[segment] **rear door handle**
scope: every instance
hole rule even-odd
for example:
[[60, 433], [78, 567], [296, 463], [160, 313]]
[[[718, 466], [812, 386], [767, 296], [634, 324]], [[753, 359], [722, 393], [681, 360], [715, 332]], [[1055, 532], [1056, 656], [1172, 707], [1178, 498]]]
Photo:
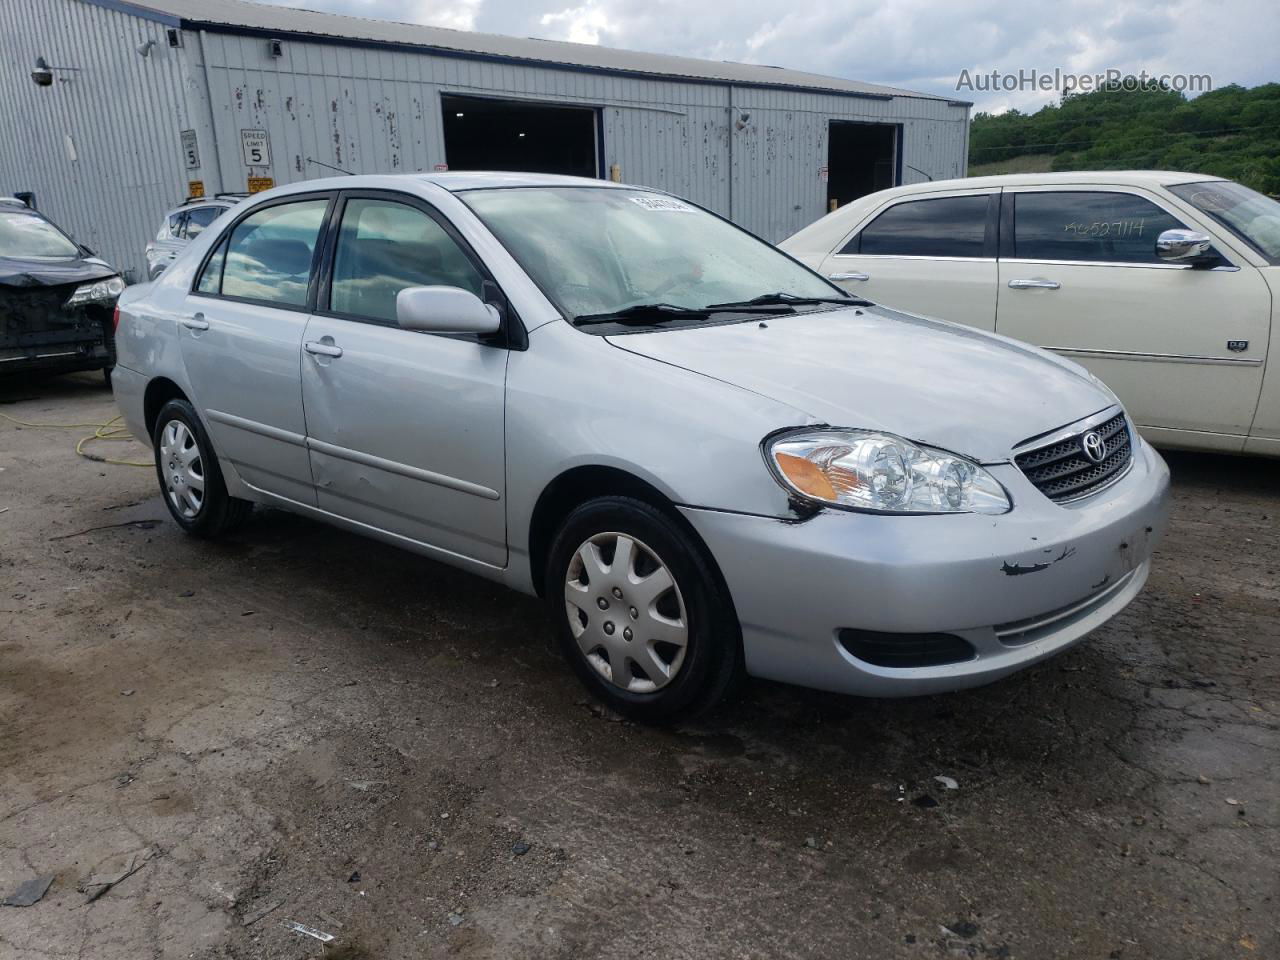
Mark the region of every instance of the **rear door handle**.
[[194, 331], [204, 331], [209, 329], [209, 322], [202, 313], [197, 313], [190, 317], [182, 317], [179, 322], [184, 326]]
[[1029, 279], [1016, 279], [1008, 281], [1008, 286], [1013, 289], [1059, 289], [1061, 285], [1059, 282], [1042, 278], [1031, 278]]
[[858, 272], [843, 272], [829, 275], [828, 279], [832, 281], [866, 281], [870, 279], [869, 274]]
[[304, 343], [304, 349], [308, 352], [314, 355], [336, 358], [343, 356], [343, 349], [333, 344], [315, 341], [309, 341]]

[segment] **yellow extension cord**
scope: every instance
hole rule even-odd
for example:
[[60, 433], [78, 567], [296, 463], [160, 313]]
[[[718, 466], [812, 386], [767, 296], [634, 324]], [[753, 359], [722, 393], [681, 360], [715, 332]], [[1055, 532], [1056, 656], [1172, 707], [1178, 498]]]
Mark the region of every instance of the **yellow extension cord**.
[[155, 465], [150, 461], [142, 462], [107, 457], [88, 452], [84, 448], [87, 443], [95, 441], [126, 441], [134, 439], [125, 427], [120, 425], [121, 417], [117, 416], [104, 423], [84, 423], [60, 424], [27, 422], [0, 412], [0, 417], [18, 426], [39, 429], [82, 429], [93, 428], [95, 432], [80, 439], [74, 447], [76, 454], [91, 461], [119, 465], [150, 468]]

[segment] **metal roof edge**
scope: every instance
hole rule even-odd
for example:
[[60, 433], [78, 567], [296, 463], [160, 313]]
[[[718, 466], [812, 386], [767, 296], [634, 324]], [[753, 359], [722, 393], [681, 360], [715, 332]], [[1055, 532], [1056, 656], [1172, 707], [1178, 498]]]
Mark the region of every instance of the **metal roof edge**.
[[171, 14], [125, 0], [80, 0], [80, 2], [112, 10], [173, 27], [180, 27], [182, 18]]

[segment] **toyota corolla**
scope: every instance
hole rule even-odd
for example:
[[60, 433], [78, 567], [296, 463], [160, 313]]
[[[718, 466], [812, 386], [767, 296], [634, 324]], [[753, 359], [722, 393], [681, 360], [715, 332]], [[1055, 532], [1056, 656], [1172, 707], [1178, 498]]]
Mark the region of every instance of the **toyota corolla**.
[[258, 503], [300, 512], [544, 597], [566, 657], [591, 691], [630, 716], [659, 722], [709, 707], [745, 674], [864, 696], [896, 696], [954, 690], [991, 681], [1066, 649], [1123, 609], [1142, 588], [1167, 515], [1168, 471], [1106, 386], [1075, 363], [1007, 338], [893, 311], [853, 298], [775, 248], [698, 206], [647, 188], [553, 176], [455, 173], [348, 177], [295, 184], [258, 195], [196, 239], [154, 283], [128, 289], [119, 302], [115, 396], [130, 429], [153, 444], [160, 490], [176, 524], [197, 537], [226, 533]]

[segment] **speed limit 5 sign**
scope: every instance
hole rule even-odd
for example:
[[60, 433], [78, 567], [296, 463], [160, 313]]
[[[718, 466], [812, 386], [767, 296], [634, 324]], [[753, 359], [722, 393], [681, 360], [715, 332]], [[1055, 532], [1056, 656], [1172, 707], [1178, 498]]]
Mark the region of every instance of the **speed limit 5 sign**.
[[242, 151], [245, 165], [250, 167], [271, 166], [271, 161], [268, 135], [265, 130], [251, 129], [241, 129]]

